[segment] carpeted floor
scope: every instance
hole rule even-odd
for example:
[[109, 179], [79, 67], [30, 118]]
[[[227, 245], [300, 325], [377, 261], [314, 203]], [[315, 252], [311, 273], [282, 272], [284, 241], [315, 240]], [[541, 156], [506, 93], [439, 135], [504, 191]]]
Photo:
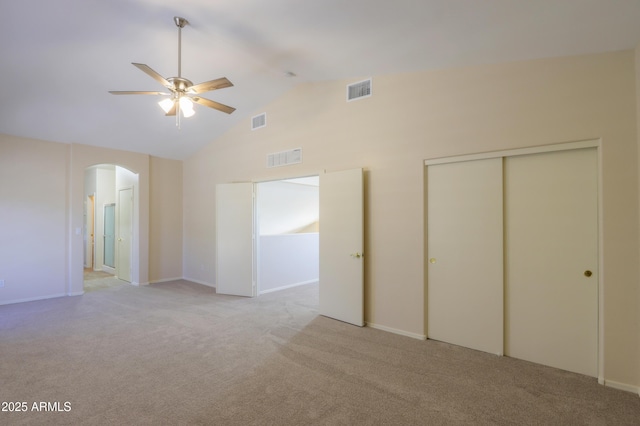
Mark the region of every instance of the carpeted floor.
[[89, 268], [85, 268], [83, 272], [83, 277], [84, 281], [88, 281], [98, 279], [113, 277], [115, 275], [102, 271], [94, 271], [93, 269]]
[[84, 272], [83, 281], [83, 288], [85, 292], [90, 292], [118, 286], [125, 284], [129, 284], [124, 281], [119, 280], [118, 278], [113, 275], [106, 272], [100, 271], [94, 271], [94, 270], [85, 268]]
[[[0, 401], [26, 402], [27, 412], [0, 412], [0, 424], [167, 425], [185, 424], [242, 425], [412, 425], [421, 424], [640, 425], [640, 398], [634, 394], [600, 386], [595, 379], [510, 358], [496, 356], [433, 341], [421, 341], [369, 328], [359, 328], [317, 315], [318, 286], [307, 285], [250, 299], [217, 295], [213, 289], [184, 281], [138, 287], [123, 285], [79, 296], [0, 306]], [[41, 402], [60, 411], [36, 411]]]

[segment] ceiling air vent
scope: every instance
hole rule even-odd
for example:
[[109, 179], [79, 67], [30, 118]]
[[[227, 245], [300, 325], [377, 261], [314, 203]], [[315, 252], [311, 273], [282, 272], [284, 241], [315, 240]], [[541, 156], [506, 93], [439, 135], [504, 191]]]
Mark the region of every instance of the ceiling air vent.
[[271, 168], [289, 165], [301, 163], [302, 161], [302, 149], [300, 148], [291, 150], [285, 151], [269, 154], [267, 156], [267, 168]]
[[366, 80], [347, 85], [347, 101], [351, 101], [371, 96], [372, 92], [372, 82], [371, 78]]
[[251, 129], [254, 130], [264, 127], [266, 127], [266, 112], [252, 117], [252, 122]]

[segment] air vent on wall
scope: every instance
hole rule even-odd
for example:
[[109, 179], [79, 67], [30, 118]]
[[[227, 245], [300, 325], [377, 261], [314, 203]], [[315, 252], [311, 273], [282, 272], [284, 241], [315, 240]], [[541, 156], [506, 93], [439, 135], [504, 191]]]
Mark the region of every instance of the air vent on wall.
[[264, 127], [266, 127], [266, 112], [252, 117], [252, 122], [251, 129], [254, 130]]
[[302, 163], [302, 150], [303, 149], [299, 148], [291, 150], [285, 151], [269, 154], [267, 156], [267, 168], [270, 168]]
[[372, 79], [366, 80], [347, 85], [347, 101], [350, 101], [364, 98], [372, 95]]

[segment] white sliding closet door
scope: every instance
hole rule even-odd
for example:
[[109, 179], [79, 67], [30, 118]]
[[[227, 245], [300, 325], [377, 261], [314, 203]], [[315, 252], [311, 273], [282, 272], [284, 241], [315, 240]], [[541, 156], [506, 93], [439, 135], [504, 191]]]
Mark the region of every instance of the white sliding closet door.
[[503, 354], [503, 213], [502, 158], [477, 160], [427, 166], [428, 292], [428, 315], [427, 320], [428, 338], [496, 354]]
[[597, 376], [598, 284], [597, 153], [595, 148], [590, 148], [510, 157], [505, 159], [505, 296], [505, 353], [510, 356], [592, 376]]

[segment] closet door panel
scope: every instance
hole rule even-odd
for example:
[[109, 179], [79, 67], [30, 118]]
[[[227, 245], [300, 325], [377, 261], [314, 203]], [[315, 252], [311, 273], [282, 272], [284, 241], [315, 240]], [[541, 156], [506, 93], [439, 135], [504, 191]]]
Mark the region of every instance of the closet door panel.
[[428, 267], [427, 300], [427, 330], [429, 338], [483, 351], [498, 354], [503, 354], [503, 213], [502, 158], [495, 158], [427, 166], [427, 263]]
[[597, 213], [597, 154], [595, 148], [509, 157], [505, 160], [505, 353], [510, 356], [592, 376], [597, 376], [598, 236]]

